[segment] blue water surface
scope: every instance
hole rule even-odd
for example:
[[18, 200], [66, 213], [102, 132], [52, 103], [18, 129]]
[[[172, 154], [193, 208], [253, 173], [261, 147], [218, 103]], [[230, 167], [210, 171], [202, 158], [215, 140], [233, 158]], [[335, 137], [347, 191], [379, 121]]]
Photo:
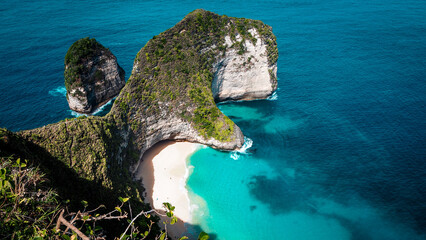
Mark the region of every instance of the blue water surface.
[[88, 36], [94, 37], [113, 52], [129, 78], [135, 55], [149, 39], [172, 26], [194, 9], [201, 8], [230, 16], [258, 19], [272, 26], [277, 39], [279, 51], [278, 69], [279, 87], [276, 100], [266, 100], [221, 104], [220, 109], [234, 120], [254, 143], [245, 153], [226, 153], [207, 148], [198, 150], [189, 161], [194, 168], [188, 182], [196, 225], [218, 239], [426, 239], [426, 123], [426, 2], [421, 0], [395, 1], [367, 0], [221, 1], [31, 1], [4, 1], [0, 4], [0, 126], [14, 131], [38, 127], [74, 116], [68, 107], [64, 93], [63, 60], [68, 47], [77, 39]]

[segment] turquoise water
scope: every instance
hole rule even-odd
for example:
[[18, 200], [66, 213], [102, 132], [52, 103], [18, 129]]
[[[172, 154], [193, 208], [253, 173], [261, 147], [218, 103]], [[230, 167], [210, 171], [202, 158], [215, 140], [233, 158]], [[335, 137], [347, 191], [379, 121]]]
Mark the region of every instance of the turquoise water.
[[[194, 170], [188, 181], [193, 204], [201, 205], [196, 212], [199, 227], [219, 239], [426, 239], [426, 187], [426, 129], [425, 125], [426, 113], [426, 2], [419, 0], [397, 1], [312, 0], [272, 1], [150, 1], [4, 1], [0, 5], [0, 125], [15, 131], [38, 127], [75, 116], [68, 108], [63, 89], [63, 60], [68, 47], [77, 39], [88, 36], [94, 37], [113, 52], [129, 78], [135, 55], [149, 39], [172, 26], [194, 9], [202, 8], [230, 16], [258, 19], [272, 26], [277, 39], [279, 51], [278, 69], [279, 87], [276, 100], [220, 104], [221, 110], [232, 118], [253, 142], [245, 153], [226, 153], [206, 148], [195, 153], [191, 160]], [[107, 106], [99, 115], [109, 111]]]
[[[414, 170], [412, 166], [404, 166], [406, 159], [392, 159], [385, 143], [375, 142], [358, 128], [347, 121], [327, 111], [321, 114], [301, 111], [300, 107], [288, 108], [280, 114], [276, 115], [278, 101], [262, 101], [221, 105], [221, 110], [226, 114], [231, 115], [244, 132], [254, 143], [243, 153], [237, 153], [238, 158], [232, 153], [221, 152], [208, 148], [196, 152], [191, 158], [190, 164], [195, 168], [187, 183], [191, 192], [204, 199], [206, 206], [202, 205], [194, 214], [195, 220], [207, 231], [217, 234], [218, 239], [393, 239], [424, 239], [421, 216], [424, 212], [422, 187], [424, 183], [424, 169]], [[404, 201], [409, 201], [412, 206], [406, 206]], [[198, 198], [194, 198], [193, 204], [198, 204]], [[413, 179], [417, 173], [421, 179]], [[395, 197], [396, 193], [406, 195]], [[415, 209], [421, 212], [409, 212]]]

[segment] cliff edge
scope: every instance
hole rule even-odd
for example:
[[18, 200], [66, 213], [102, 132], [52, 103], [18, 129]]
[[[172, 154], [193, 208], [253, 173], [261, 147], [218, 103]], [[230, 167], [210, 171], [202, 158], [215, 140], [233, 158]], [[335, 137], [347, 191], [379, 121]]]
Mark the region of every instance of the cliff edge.
[[98, 107], [104, 104], [119, 94], [120, 90], [125, 86], [125, 72], [119, 65], [116, 58], [111, 51], [100, 44], [93, 38], [83, 38], [72, 44], [65, 57], [65, 68], [64, 75], [67, 92], [67, 100], [70, 108], [75, 111], [81, 113], [91, 113]]
[[173, 27], [153, 38], [137, 53], [130, 78], [112, 107], [111, 114], [118, 119], [122, 119], [130, 125], [135, 138], [135, 144], [141, 151], [141, 157], [143, 152], [161, 140], [183, 140], [199, 143], [223, 150], [233, 150], [241, 147], [244, 142], [244, 137], [239, 127], [235, 124], [217, 108], [215, 101], [267, 98], [277, 88], [276, 65], [278, 54], [276, 41], [271, 28], [260, 21], [222, 16], [200, 9], [192, 12]]
[[[225, 42], [222, 48], [226, 48], [224, 52], [218, 56], [216, 61], [213, 65], [213, 70], [214, 76], [212, 84], [212, 92], [216, 101], [237, 100], [245, 100], [264, 99], [271, 95], [277, 88], [277, 63], [278, 53], [275, 36], [272, 33], [272, 28], [256, 21], [244, 19], [231, 19], [229, 24], [224, 27], [228, 30], [229, 34], [224, 37]], [[232, 29], [237, 28], [237, 31]]]
[[[173, 27], [154, 37], [139, 51], [135, 58], [132, 73], [113, 105], [110, 113], [103, 117], [92, 116], [69, 119], [42, 127], [17, 133], [19, 137], [49, 154], [49, 158], [54, 159], [73, 171], [81, 178], [98, 184], [106, 189], [129, 196], [138, 195], [135, 187], [129, 187], [132, 176], [132, 171], [136, 169], [146, 150], [162, 140], [190, 141], [207, 145], [222, 150], [234, 150], [242, 147], [244, 140], [243, 134], [238, 126], [217, 108], [215, 100], [266, 98], [276, 87], [276, 64], [278, 53], [274, 36], [271, 28], [260, 21], [222, 16], [203, 10], [194, 10]], [[79, 60], [80, 52], [76, 56], [67, 54], [66, 63]], [[231, 76], [238, 73], [239, 78], [231, 90], [226, 87], [234, 80]], [[81, 84], [82, 80], [78, 77], [67, 83], [67, 89], [75, 83]], [[87, 57], [84, 61], [89, 62], [94, 58]], [[107, 52], [99, 46], [99, 52]], [[95, 59], [102, 59], [99, 55], [95, 54]], [[120, 75], [120, 69], [115, 73]]]
[[173, 27], [154, 37], [137, 53], [130, 78], [124, 84], [124, 73], [111, 52], [93, 39], [86, 38], [78, 41], [71, 46], [65, 58], [65, 83], [67, 90], [67, 98], [71, 109], [84, 113], [88, 113], [120, 92], [109, 114], [103, 117], [91, 116], [68, 119], [39, 128], [15, 133], [0, 128], [0, 157], [28, 159], [43, 168], [64, 198], [77, 202], [83, 198], [97, 204], [107, 203], [111, 206], [116, 206], [114, 200], [119, 196], [131, 197], [137, 206], [143, 206], [141, 185], [133, 180], [133, 172], [138, 166], [146, 150], [163, 140], [189, 141], [203, 144], [222, 150], [234, 150], [242, 147], [244, 140], [243, 134], [238, 126], [217, 108], [216, 102], [228, 100], [241, 100], [266, 98], [277, 88], [276, 65], [278, 54], [276, 41], [271, 28], [260, 21], [222, 16], [203, 10], [194, 10]]

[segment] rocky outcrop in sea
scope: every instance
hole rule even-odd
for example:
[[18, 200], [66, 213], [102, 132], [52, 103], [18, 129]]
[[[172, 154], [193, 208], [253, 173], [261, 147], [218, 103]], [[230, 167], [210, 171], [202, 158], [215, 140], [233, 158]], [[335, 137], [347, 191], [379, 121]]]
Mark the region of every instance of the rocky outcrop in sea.
[[91, 113], [99, 107], [118, 95], [120, 91], [125, 85], [125, 72], [119, 65], [116, 58], [109, 49], [104, 47], [94, 39], [84, 38], [75, 42], [69, 49], [65, 58], [65, 70], [64, 74], [65, 80], [65, 84], [67, 91], [67, 98], [69, 106], [72, 110], [81, 113]]
[[[217, 101], [267, 98], [277, 88], [276, 63], [278, 56], [277, 44], [271, 27], [260, 21], [219, 15], [203, 10], [194, 10], [173, 27], [154, 37], [137, 53], [131, 75], [117, 97], [109, 114], [103, 117], [92, 116], [69, 119], [40, 128], [20, 132], [16, 135], [39, 153], [43, 152], [47, 156], [39, 159], [50, 159], [48, 164], [59, 163], [77, 174], [79, 178], [94, 182], [103, 188], [115, 191], [123, 196], [138, 196], [137, 187], [132, 187], [132, 172], [136, 169], [144, 153], [158, 142], [165, 140], [187, 141], [204, 144], [220, 150], [232, 151], [241, 148], [244, 143], [244, 135], [238, 126], [215, 106]], [[112, 53], [94, 40], [86, 38], [78, 41], [71, 46], [65, 58], [65, 83], [71, 109], [82, 112], [90, 112], [100, 104], [114, 97], [124, 83], [124, 74]]]
[[245, 138], [239, 127], [235, 124], [217, 108], [216, 102], [228, 100], [246, 100], [267, 98], [277, 89], [276, 64], [278, 53], [276, 40], [271, 27], [257, 20], [221, 16], [211, 12], [199, 9], [192, 12], [174, 26], [150, 40], [136, 56], [131, 76], [116, 101], [111, 111], [112, 115], [119, 116], [130, 124], [134, 143], [140, 151], [139, 159], [146, 150], [162, 140], [181, 140], [199, 143], [223, 150], [234, 150], [242, 147]]

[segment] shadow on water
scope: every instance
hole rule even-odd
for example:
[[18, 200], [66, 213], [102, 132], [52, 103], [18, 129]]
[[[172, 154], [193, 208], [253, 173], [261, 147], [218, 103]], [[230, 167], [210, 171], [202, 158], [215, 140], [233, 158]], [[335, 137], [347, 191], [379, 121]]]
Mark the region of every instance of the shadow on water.
[[[414, 228], [419, 235], [424, 236], [425, 207], [419, 199], [424, 199], [425, 192], [424, 188], [415, 188], [422, 185], [421, 181], [422, 177], [415, 178], [411, 177], [422, 170], [406, 171], [409, 166], [398, 166], [403, 162], [393, 157], [384, 143], [379, 142], [357, 125], [343, 117], [326, 111], [320, 114], [311, 114], [293, 109], [286, 109], [277, 120], [273, 115], [274, 111], [281, 111], [275, 108], [273, 101], [254, 101], [250, 102], [227, 103], [219, 107], [226, 113], [229, 112], [230, 117], [253, 142], [253, 148], [257, 150], [253, 152], [251, 157], [262, 159], [275, 170], [278, 176], [272, 177], [260, 174], [251, 177], [247, 186], [251, 195], [256, 199], [267, 205], [272, 215], [286, 214], [293, 210], [337, 220], [344, 227], [350, 231], [353, 239], [371, 239], [373, 235], [367, 225], [349, 218], [345, 212], [329, 214], [318, 212], [315, 197], [324, 197], [349, 209], [355, 195], [361, 201], [367, 200], [366, 206], [379, 211], [376, 220], [384, 224], [395, 222], [402, 222]], [[287, 176], [284, 169], [294, 169], [295, 176], [291, 177]], [[252, 114], [247, 116], [240, 114], [245, 110]], [[256, 210], [256, 206], [251, 206], [250, 211]], [[377, 223], [379, 227], [388, 228], [387, 224], [382, 226]], [[263, 129], [256, 128], [252, 126], [263, 126]], [[391, 230], [396, 234], [401, 230]], [[410, 234], [416, 239], [416, 233]], [[385, 232], [378, 235], [387, 236]], [[299, 125], [293, 123], [300, 121]]]
[[[188, 234], [186, 234], [189, 240], [194, 240], [198, 239], [199, 234], [202, 232], [206, 232], [206, 231], [203, 230], [200, 225], [195, 225], [187, 223], [185, 225], [187, 229]], [[218, 238], [217, 234], [213, 233], [211, 233], [207, 232], [208, 236], [209, 234], [209, 240], [217, 240]]]
[[[350, 203], [342, 204], [333, 201], [336, 199], [326, 199], [325, 202], [333, 206], [325, 204], [317, 199], [316, 196], [327, 197], [323, 194], [319, 194], [315, 191], [315, 187], [303, 186], [304, 184], [289, 180], [282, 176], [271, 178], [261, 175], [258, 176], [253, 176], [247, 185], [251, 195], [264, 204], [266, 204], [271, 214], [276, 215], [291, 215], [295, 212], [303, 213], [313, 219], [323, 218], [327, 222], [335, 220], [340, 225], [350, 233], [350, 240], [361, 240], [384, 239], [391, 240], [402, 239], [424, 239], [424, 235], [421, 230], [415, 231], [408, 226], [404, 225], [395, 225], [394, 220], [387, 214], [381, 211], [376, 207], [372, 207], [361, 199], [355, 199], [353, 207]], [[251, 211], [256, 210], [257, 206], [253, 205], [249, 207]], [[312, 192], [312, 195], [307, 194]], [[405, 235], [405, 238], [400, 237]]]
[[260, 174], [259, 176], [253, 176], [248, 184], [249, 190], [250, 192], [255, 198], [268, 205], [270, 212], [275, 215], [280, 214], [287, 213], [293, 211], [316, 212], [315, 206], [307, 201], [309, 199], [300, 192], [299, 186], [294, 183], [291, 179], [285, 179], [284, 177], [280, 176], [273, 178], [269, 178]]

